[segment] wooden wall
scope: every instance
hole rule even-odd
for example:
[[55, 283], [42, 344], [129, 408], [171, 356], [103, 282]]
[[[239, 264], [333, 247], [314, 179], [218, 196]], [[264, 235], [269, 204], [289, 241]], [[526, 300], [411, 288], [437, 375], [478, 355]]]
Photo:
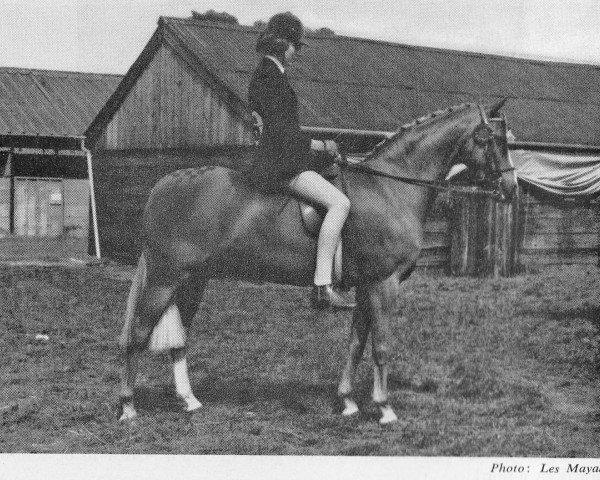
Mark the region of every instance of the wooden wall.
[[90, 195], [90, 187], [88, 179], [71, 179], [28, 177], [0, 177], [0, 261], [30, 261], [34, 260], [59, 261], [70, 258], [88, 259]]
[[593, 203], [586, 205], [566, 202], [558, 203], [552, 203], [539, 197], [535, 197], [527, 192], [522, 192], [520, 211], [520, 263], [525, 270], [530, 266], [561, 264], [574, 264], [589, 265], [598, 264], [599, 260], [600, 238], [600, 203]]
[[80, 179], [41, 178], [31, 177], [14, 177], [14, 229], [12, 233], [16, 236], [62, 238], [78, 238], [87, 239], [89, 230], [90, 189], [88, 180]]
[[448, 222], [451, 234], [450, 273], [457, 276], [478, 276], [489, 277], [512, 276], [518, 269], [518, 198], [510, 203], [499, 202], [492, 198], [480, 196], [465, 196], [457, 195], [453, 200], [453, 204]]
[[600, 212], [598, 202], [585, 205], [557, 199], [536, 191], [536, 196], [522, 187], [519, 196], [512, 204], [500, 204], [490, 199], [470, 197], [454, 200], [454, 206], [450, 213], [448, 224], [451, 234], [450, 262], [449, 269], [454, 276], [507, 276], [541, 266], [567, 264], [592, 265], [599, 264], [600, 244]]
[[7, 236], [11, 234], [11, 179], [8, 177], [0, 177], [0, 238]]
[[189, 68], [166, 46], [162, 45], [125, 99], [96, 145], [97, 149], [123, 150], [132, 149], [173, 149], [192, 148], [223, 145], [246, 145], [252, 142], [251, 131], [243, 122], [240, 116], [222, 99], [217, 90], [204, 79]]
[[432, 215], [426, 222], [424, 228], [424, 241], [420, 256], [417, 262], [417, 267], [430, 268], [439, 268], [446, 269], [449, 264], [451, 241], [449, 229], [449, 223], [447, 219], [442, 218]]

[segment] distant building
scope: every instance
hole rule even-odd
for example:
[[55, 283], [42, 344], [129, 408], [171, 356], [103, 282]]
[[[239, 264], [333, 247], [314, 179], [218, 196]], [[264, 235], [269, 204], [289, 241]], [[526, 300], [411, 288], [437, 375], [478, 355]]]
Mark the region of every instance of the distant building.
[[35, 259], [60, 260], [87, 256], [89, 235], [91, 230], [91, 253], [98, 255], [96, 234], [91, 221], [95, 218], [91, 185], [91, 173], [88, 169], [88, 154], [85, 149], [84, 132], [120, 82], [121, 76], [0, 67], [0, 260], [30, 260]]

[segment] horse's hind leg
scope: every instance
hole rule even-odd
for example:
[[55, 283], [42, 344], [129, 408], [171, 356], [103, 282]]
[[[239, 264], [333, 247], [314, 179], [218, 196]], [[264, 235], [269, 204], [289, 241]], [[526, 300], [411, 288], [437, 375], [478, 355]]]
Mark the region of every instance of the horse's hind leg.
[[138, 352], [129, 346], [124, 353], [124, 357], [121, 378], [121, 387], [119, 396], [120, 400], [120, 416], [119, 421], [124, 421], [133, 420], [137, 415], [134, 405], [133, 400], [134, 387], [137, 374]]
[[135, 316], [139, 299], [147, 280], [147, 272], [146, 253], [144, 252], [140, 257], [136, 271], [129, 292], [121, 337], [119, 343], [123, 351], [123, 363], [121, 376], [120, 399], [120, 408], [121, 412], [120, 421], [133, 420], [137, 415], [133, 401], [134, 388], [137, 372], [137, 351], [131, 344], [131, 337], [135, 322]]
[[365, 292], [363, 288], [358, 287], [356, 292], [357, 306], [354, 310], [351, 328], [347, 360], [343, 370], [337, 393], [344, 403], [344, 409], [341, 415], [348, 416], [353, 415], [359, 411], [358, 406], [351, 395], [353, 390], [353, 382], [357, 368], [362, 358], [364, 350], [371, 326], [368, 315], [365, 315], [362, 310], [365, 306]]
[[128, 300], [125, 324], [120, 342], [124, 352], [123, 368], [121, 379], [120, 401], [121, 411], [120, 421], [133, 420], [137, 415], [133, 400], [134, 387], [137, 373], [138, 356], [142, 348], [146, 346], [149, 340], [152, 330], [172, 300], [175, 286], [153, 285], [148, 282], [145, 253], [141, 258], [133, 281]]
[[[125, 346], [124, 361], [121, 379], [120, 403], [121, 411], [120, 422], [134, 419], [137, 415], [134, 405], [133, 398], [134, 388], [137, 372], [138, 358], [143, 347], [147, 345], [154, 327], [171, 301], [174, 288], [161, 288], [144, 286], [141, 290], [141, 294], [135, 309], [135, 316], [138, 317], [139, 323], [134, 322], [130, 333], [131, 337], [130, 343]], [[142, 302], [146, 303], [139, 308]]]
[[[173, 370], [176, 392], [179, 398], [183, 400], [186, 411], [190, 412], [202, 407], [202, 405], [195, 396], [192, 389], [189, 378], [186, 354], [186, 347], [171, 349], [171, 356], [173, 363]], [[187, 283], [178, 289], [175, 299], [184, 327], [189, 328], [198, 309], [207, 282], [204, 278], [198, 281]]]

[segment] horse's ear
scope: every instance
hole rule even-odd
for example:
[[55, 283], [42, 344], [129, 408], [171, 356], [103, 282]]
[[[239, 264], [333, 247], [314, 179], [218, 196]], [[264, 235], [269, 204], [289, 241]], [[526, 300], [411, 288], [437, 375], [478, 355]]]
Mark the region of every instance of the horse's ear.
[[501, 100], [495, 104], [490, 107], [489, 113], [489, 117], [497, 117], [497, 115], [499, 111], [504, 105], [508, 99], [508, 97], [506, 97]]

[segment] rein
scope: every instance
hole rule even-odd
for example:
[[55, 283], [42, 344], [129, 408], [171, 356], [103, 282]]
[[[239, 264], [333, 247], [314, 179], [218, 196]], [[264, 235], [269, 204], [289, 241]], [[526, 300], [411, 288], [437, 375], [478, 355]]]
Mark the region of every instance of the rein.
[[[504, 196], [501, 191], [501, 175], [506, 172], [515, 170], [515, 166], [501, 168], [497, 159], [494, 155], [493, 159], [494, 165], [494, 172], [499, 177], [494, 181], [495, 185], [495, 189], [488, 189], [478, 186], [453, 185], [445, 182], [395, 175], [375, 169], [363, 163], [349, 163], [344, 156], [338, 162], [342, 169], [347, 169], [362, 174], [382, 177], [406, 183], [412, 185], [443, 191], [463, 193], [464, 194], [488, 196], [499, 200], [503, 200]], [[488, 158], [488, 150], [491, 143], [494, 139], [494, 134], [491, 128], [486, 114], [482, 106], [478, 103], [478, 107], [482, 121], [472, 134], [475, 145], [483, 149], [485, 158]], [[451, 156], [453, 158], [459, 147], [457, 145], [455, 150]]]
[[496, 198], [502, 198], [499, 188], [499, 183], [495, 189], [491, 190], [476, 186], [472, 186], [450, 185], [445, 182], [436, 181], [396, 175], [391, 174], [375, 169], [363, 164], [352, 164], [342, 160], [339, 164], [342, 168], [362, 174], [382, 177], [391, 179], [412, 185], [435, 189], [440, 191], [457, 192], [466, 194], [488, 196]]

